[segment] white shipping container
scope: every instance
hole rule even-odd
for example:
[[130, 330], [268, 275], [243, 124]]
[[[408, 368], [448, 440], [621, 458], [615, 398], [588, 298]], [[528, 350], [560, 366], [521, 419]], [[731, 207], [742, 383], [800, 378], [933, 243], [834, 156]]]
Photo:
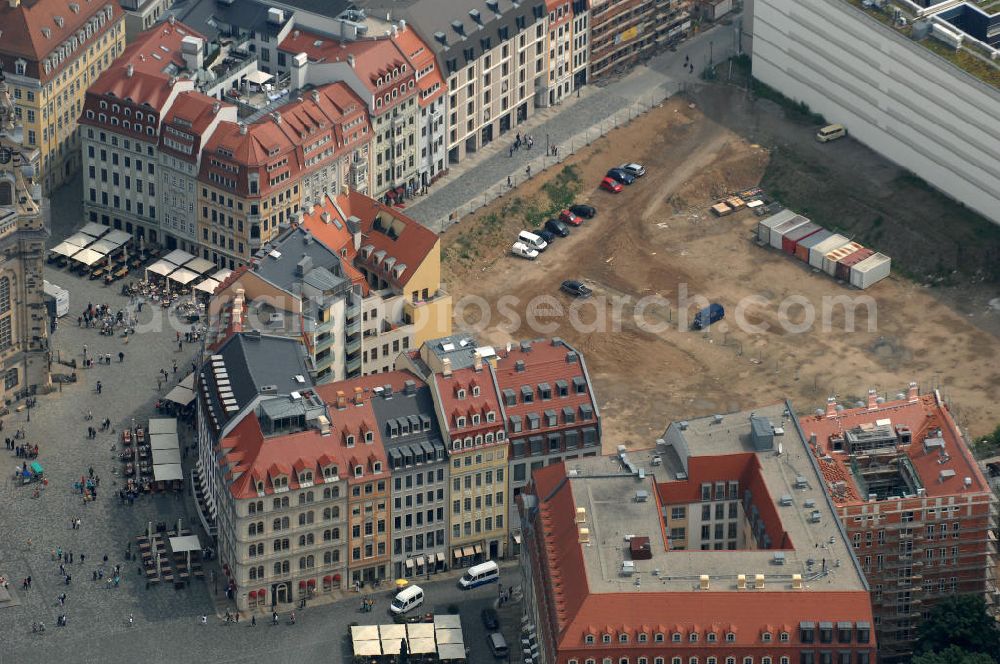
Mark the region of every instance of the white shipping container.
[[66, 315], [69, 310], [69, 292], [62, 288], [43, 279], [43, 292], [54, 299], [56, 307], [56, 314], [57, 318]]
[[798, 215], [796, 217], [776, 227], [772, 228], [770, 238], [770, 245], [775, 248], [781, 250], [784, 236], [811, 222], [806, 218]]
[[777, 226], [792, 219], [796, 216], [796, 212], [786, 209], [764, 219], [759, 222], [757, 231], [758, 241], [765, 243], [769, 243], [771, 230]]
[[849, 239], [839, 234], [835, 234], [822, 242], [817, 244], [810, 249], [809, 258], [809, 265], [818, 269], [823, 269], [823, 260], [828, 253], [849, 243]]
[[861, 289], [866, 289], [883, 279], [889, 276], [891, 268], [891, 258], [880, 253], [875, 254], [857, 264], [852, 267], [850, 277], [851, 285]]

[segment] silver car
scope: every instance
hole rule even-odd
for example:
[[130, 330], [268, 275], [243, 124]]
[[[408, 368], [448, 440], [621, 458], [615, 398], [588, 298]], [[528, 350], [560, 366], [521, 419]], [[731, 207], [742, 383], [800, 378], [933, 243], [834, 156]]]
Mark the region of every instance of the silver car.
[[627, 163], [618, 167], [631, 175], [636, 178], [641, 177], [646, 173], [645, 169], [642, 164], [636, 163]]

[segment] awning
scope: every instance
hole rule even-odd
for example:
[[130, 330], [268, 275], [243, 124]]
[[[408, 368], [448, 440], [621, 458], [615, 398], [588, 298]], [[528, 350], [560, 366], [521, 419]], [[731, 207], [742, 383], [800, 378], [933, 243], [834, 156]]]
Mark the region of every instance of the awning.
[[338, 573], [337, 573], [333, 575], [333, 579], [335, 582], [339, 582], [341, 579], [341, 575]]
[[179, 450], [175, 449], [158, 449], [156, 450], [152, 450], [152, 461], [154, 465], [171, 464], [180, 464], [181, 460]]
[[351, 636], [353, 640], [359, 641], [378, 640], [379, 638], [379, 629], [377, 625], [353, 625], [351, 628]]
[[191, 372], [177, 384], [190, 390], [193, 390], [194, 380], [194, 374], [195, 373]]
[[167, 261], [161, 259], [146, 268], [146, 272], [156, 274], [162, 276], [167, 276], [177, 269], [177, 266]]
[[207, 294], [212, 295], [218, 287], [220, 282], [219, 282], [212, 278], [207, 278], [195, 285], [194, 289]]
[[410, 623], [406, 625], [407, 635], [409, 639], [433, 639], [434, 635], [434, 625], [430, 623]]
[[409, 639], [408, 642], [410, 654], [414, 654], [435, 653], [437, 647], [433, 638], [422, 638], [418, 639]]
[[207, 275], [211, 272], [216, 270], [217, 266], [212, 262], [202, 258], [196, 257], [184, 264], [184, 267], [201, 275]]
[[132, 240], [132, 236], [130, 233], [120, 230], [113, 230], [101, 239], [110, 241], [115, 243], [119, 246], [125, 245]]
[[414, 565], [414, 562], [412, 558], [408, 558], [405, 562], [405, 567], [408, 569], [412, 569]]
[[[386, 655], [398, 655], [401, 651], [401, 639], [391, 639], [383, 638], [380, 642], [382, 653]], [[412, 653], [412, 650], [408, 651]]]
[[306, 588], [307, 584], [305, 580], [301, 580], [299, 583], [299, 588], [302, 589]]
[[456, 560], [461, 558], [462, 556], [462, 550], [461, 548], [457, 548], [453, 551], [453, 555]]
[[445, 561], [445, 556], [443, 552], [438, 552], [436, 555], [436, 561], [440, 563], [444, 563]]
[[189, 404], [194, 400], [195, 396], [192, 390], [177, 384], [164, 398], [168, 401], [176, 403], [180, 405], [185, 406]]
[[210, 276], [212, 278], [220, 282], [220, 283], [224, 281], [232, 274], [232, 270], [228, 269], [221, 269]]
[[77, 232], [85, 234], [94, 238], [98, 238], [105, 234], [110, 228], [94, 222], [88, 222]]
[[482, 552], [482, 546], [478, 544], [474, 545], [474, 554], [478, 555], [483, 553]]
[[87, 249], [106, 255], [118, 249], [121, 246], [106, 239], [100, 239], [87, 247]]
[[327, 575], [323, 577], [323, 581], [325, 585], [326, 584], [332, 583], [333, 579], [331, 575]]
[[148, 433], [152, 435], [168, 433], [177, 433], [177, 422], [175, 418], [152, 418], [149, 420]]
[[153, 466], [154, 481], [167, 481], [182, 480], [183, 476], [182, 469], [180, 464], [164, 464]]
[[258, 70], [250, 73], [247, 77], [248, 82], [256, 84], [261, 85], [270, 81], [273, 77], [272, 75], [262, 71]]
[[474, 555], [474, 551], [473, 547], [463, 547], [462, 552], [463, 557], [470, 557]]
[[53, 247], [50, 251], [53, 253], [63, 256], [70, 257], [77, 253], [81, 250], [81, 247], [64, 241]]
[[202, 548], [199, 539], [196, 535], [170, 537], [169, 542], [171, 550], [175, 552], [200, 551]]
[[95, 240], [92, 236], [79, 232], [63, 240], [66, 243], [83, 248], [90, 244]]
[[198, 278], [198, 274], [182, 267], [171, 273], [167, 278], [184, 286]]
[[164, 260], [176, 266], [182, 266], [195, 258], [195, 256], [185, 251], [178, 249], [172, 251], [162, 258]]
[[79, 262], [88, 267], [105, 258], [105, 255], [93, 250], [89, 248], [86, 248], [73, 255], [72, 259]]
[[179, 449], [179, 441], [178, 436], [175, 432], [174, 434], [149, 434], [150, 444], [152, 450], [160, 450]]
[[382, 654], [380, 641], [376, 640], [371, 640], [357, 641], [357, 640], [353, 642], [353, 651], [356, 656], [369, 657], [379, 656]]
[[256, 590], [252, 590], [248, 593], [248, 597], [251, 599], [255, 599], [257, 596], [257, 592]]
[[442, 660], [451, 661], [453, 660], [462, 661], [466, 660], [466, 656], [464, 644], [439, 644], [437, 648], [438, 658]]
[[316, 587], [316, 583], [315, 579], [309, 579], [307, 582], [307, 587], [312, 588]]
[[521, 533], [520, 531], [515, 531], [512, 536], [514, 541], [516, 544], [520, 545], [522, 540]]

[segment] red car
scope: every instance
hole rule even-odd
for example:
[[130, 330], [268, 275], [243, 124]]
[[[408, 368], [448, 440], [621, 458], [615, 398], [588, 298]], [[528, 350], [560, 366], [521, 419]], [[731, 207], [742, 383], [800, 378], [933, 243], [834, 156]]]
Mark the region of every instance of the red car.
[[604, 177], [600, 184], [600, 188], [616, 194], [621, 192], [623, 188], [621, 184], [609, 177]]
[[582, 219], [567, 209], [565, 209], [560, 212], [559, 216], [559, 220], [567, 224], [574, 226], [578, 226], [582, 224]]

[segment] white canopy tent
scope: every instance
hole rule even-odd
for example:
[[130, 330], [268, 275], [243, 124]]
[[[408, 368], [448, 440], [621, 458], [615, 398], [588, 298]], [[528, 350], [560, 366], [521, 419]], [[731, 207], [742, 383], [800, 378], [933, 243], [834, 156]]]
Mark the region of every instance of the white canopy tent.
[[182, 267], [169, 274], [167, 278], [182, 285], [186, 285], [198, 278], [198, 274]]
[[153, 473], [154, 481], [174, 481], [183, 479], [183, 472], [180, 464], [153, 464]]
[[435, 638], [438, 644], [464, 644], [463, 634], [460, 629], [437, 629], [435, 632]]
[[152, 461], [154, 465], [171, 464], [181, 464], [181, 459], [180, 454], [178, 449], [175, 448], [171, 449], [156, 449], [152, 450]]
[[353, 640], [353, 651], [356, 656], [369, 657], [379, 656], [382, 654], [381, 649], [381, 643], [377, 640]]
[[77, 232], [83, 233], [94, 238], [100, 238], [111, 229], [107, 226], [104, 226], [95, 222], [88, 222]]
[[184, 264], [185, 268], [201, 275], [206, 275], [216, 270], [216, 265], [210, 261], [196, 257]]
[[412, 638], [408, 640], [409, 650], [409, 654], [413, 654], [436, 653], [437, 647], [433, 638]]
[[273, 75], [267, 73], [259, 70], [249, 73], [247, 76], [247, 81], [257, 85], [262, 85], [273, 79]]
[[81, 250], [81, 247], [64, 241], [53, 247], [49, 252], [63, 256], [70, 257], [77, 253]]
[[175, 552], [198, 551], [202, 549], [199, 539], [196, 535], [188, 535], [186, 536], [172, 537], [168, 538], [171, 550]]
[[121, 245], [115, 243], [103, 237], [87, 247], [88, 250], [95, 251], [104, 255], [110, 254], [120, 248]]
[[384, 640], [393, 640], [398, 641], [406, 637], [406, 626], [403, 624], [393, 624], [383, 624], [378, 626], [380, 638]]
[[84, 248], [72, 256], [72, 259], [79, 262], [88, 267], [93, 265], [106, 257], [104, 254], [89, 248]]
[[429, 623], [411, 623], [406, 625], [407, 636], [411, 639], [434, 639], [434, 625]]
[[146, 269], [147, 274], [152, 273], [165, 277], [169, 275], [177, 269], [177, 266], [162, 259], [150, 265]]
[[164, 398], [168, 401], [176, 403], [180, 405], [185, 406], [189, 404], [194, 400], [195, 396], [192, 390], [177, 384]]
[[465, 648], [463, 644], [439, 644], [437, 650], [438, 658], [441, 660], [453, 660], [464, 661], [466, 658]]
[[169, 433], [176, 434], [177, 432], [177, 420], [174, 418], [152, 418], [149, 420], [148, 433], [152, 435]]
[[351, 628], [352, 639], [358, 641], [379, 640], [379, 625], [353, 625]]
[[433, 624], [435, 629], [456, 629], [461, 630], [461, 618], [459, 615], [449, 614], [435, 614]]
[[64, 240], [64, 242], [83, 248], [87, 246], [94, 241], [93, 237], [84, 233], [78, 232]]
[[120, 246], [125, 244], [132, 240], [132, 235], [126, 231], [118, 230], [113, 230], [102, 238], [114, 242]]
[[177, 434], [164, 433], [160, 434], [150, 434], [150, 445], [152, 450], [158, 450], [179, 449], [179, 442]]
[[218, 287], [220, 282], [217, 281], [213, 278], [206, 278], [194, 287], [195, 290], [206, 293], [210, 295], [213, 294]]
[[172, 251], [162, 258], [164, 260], [177, 266], [182, 266], [191, 261], [196, 257], [191, 254], [177, 248], [176, 250]]
[[194, 380], [194, 374], [195, 373], [191, 372], [177, 384], [188, 389], [193, 390]]
[[211, 277], [220, 283], [224, 281], [232, 274], [232, 270], [223, 268], [211, 275]]

